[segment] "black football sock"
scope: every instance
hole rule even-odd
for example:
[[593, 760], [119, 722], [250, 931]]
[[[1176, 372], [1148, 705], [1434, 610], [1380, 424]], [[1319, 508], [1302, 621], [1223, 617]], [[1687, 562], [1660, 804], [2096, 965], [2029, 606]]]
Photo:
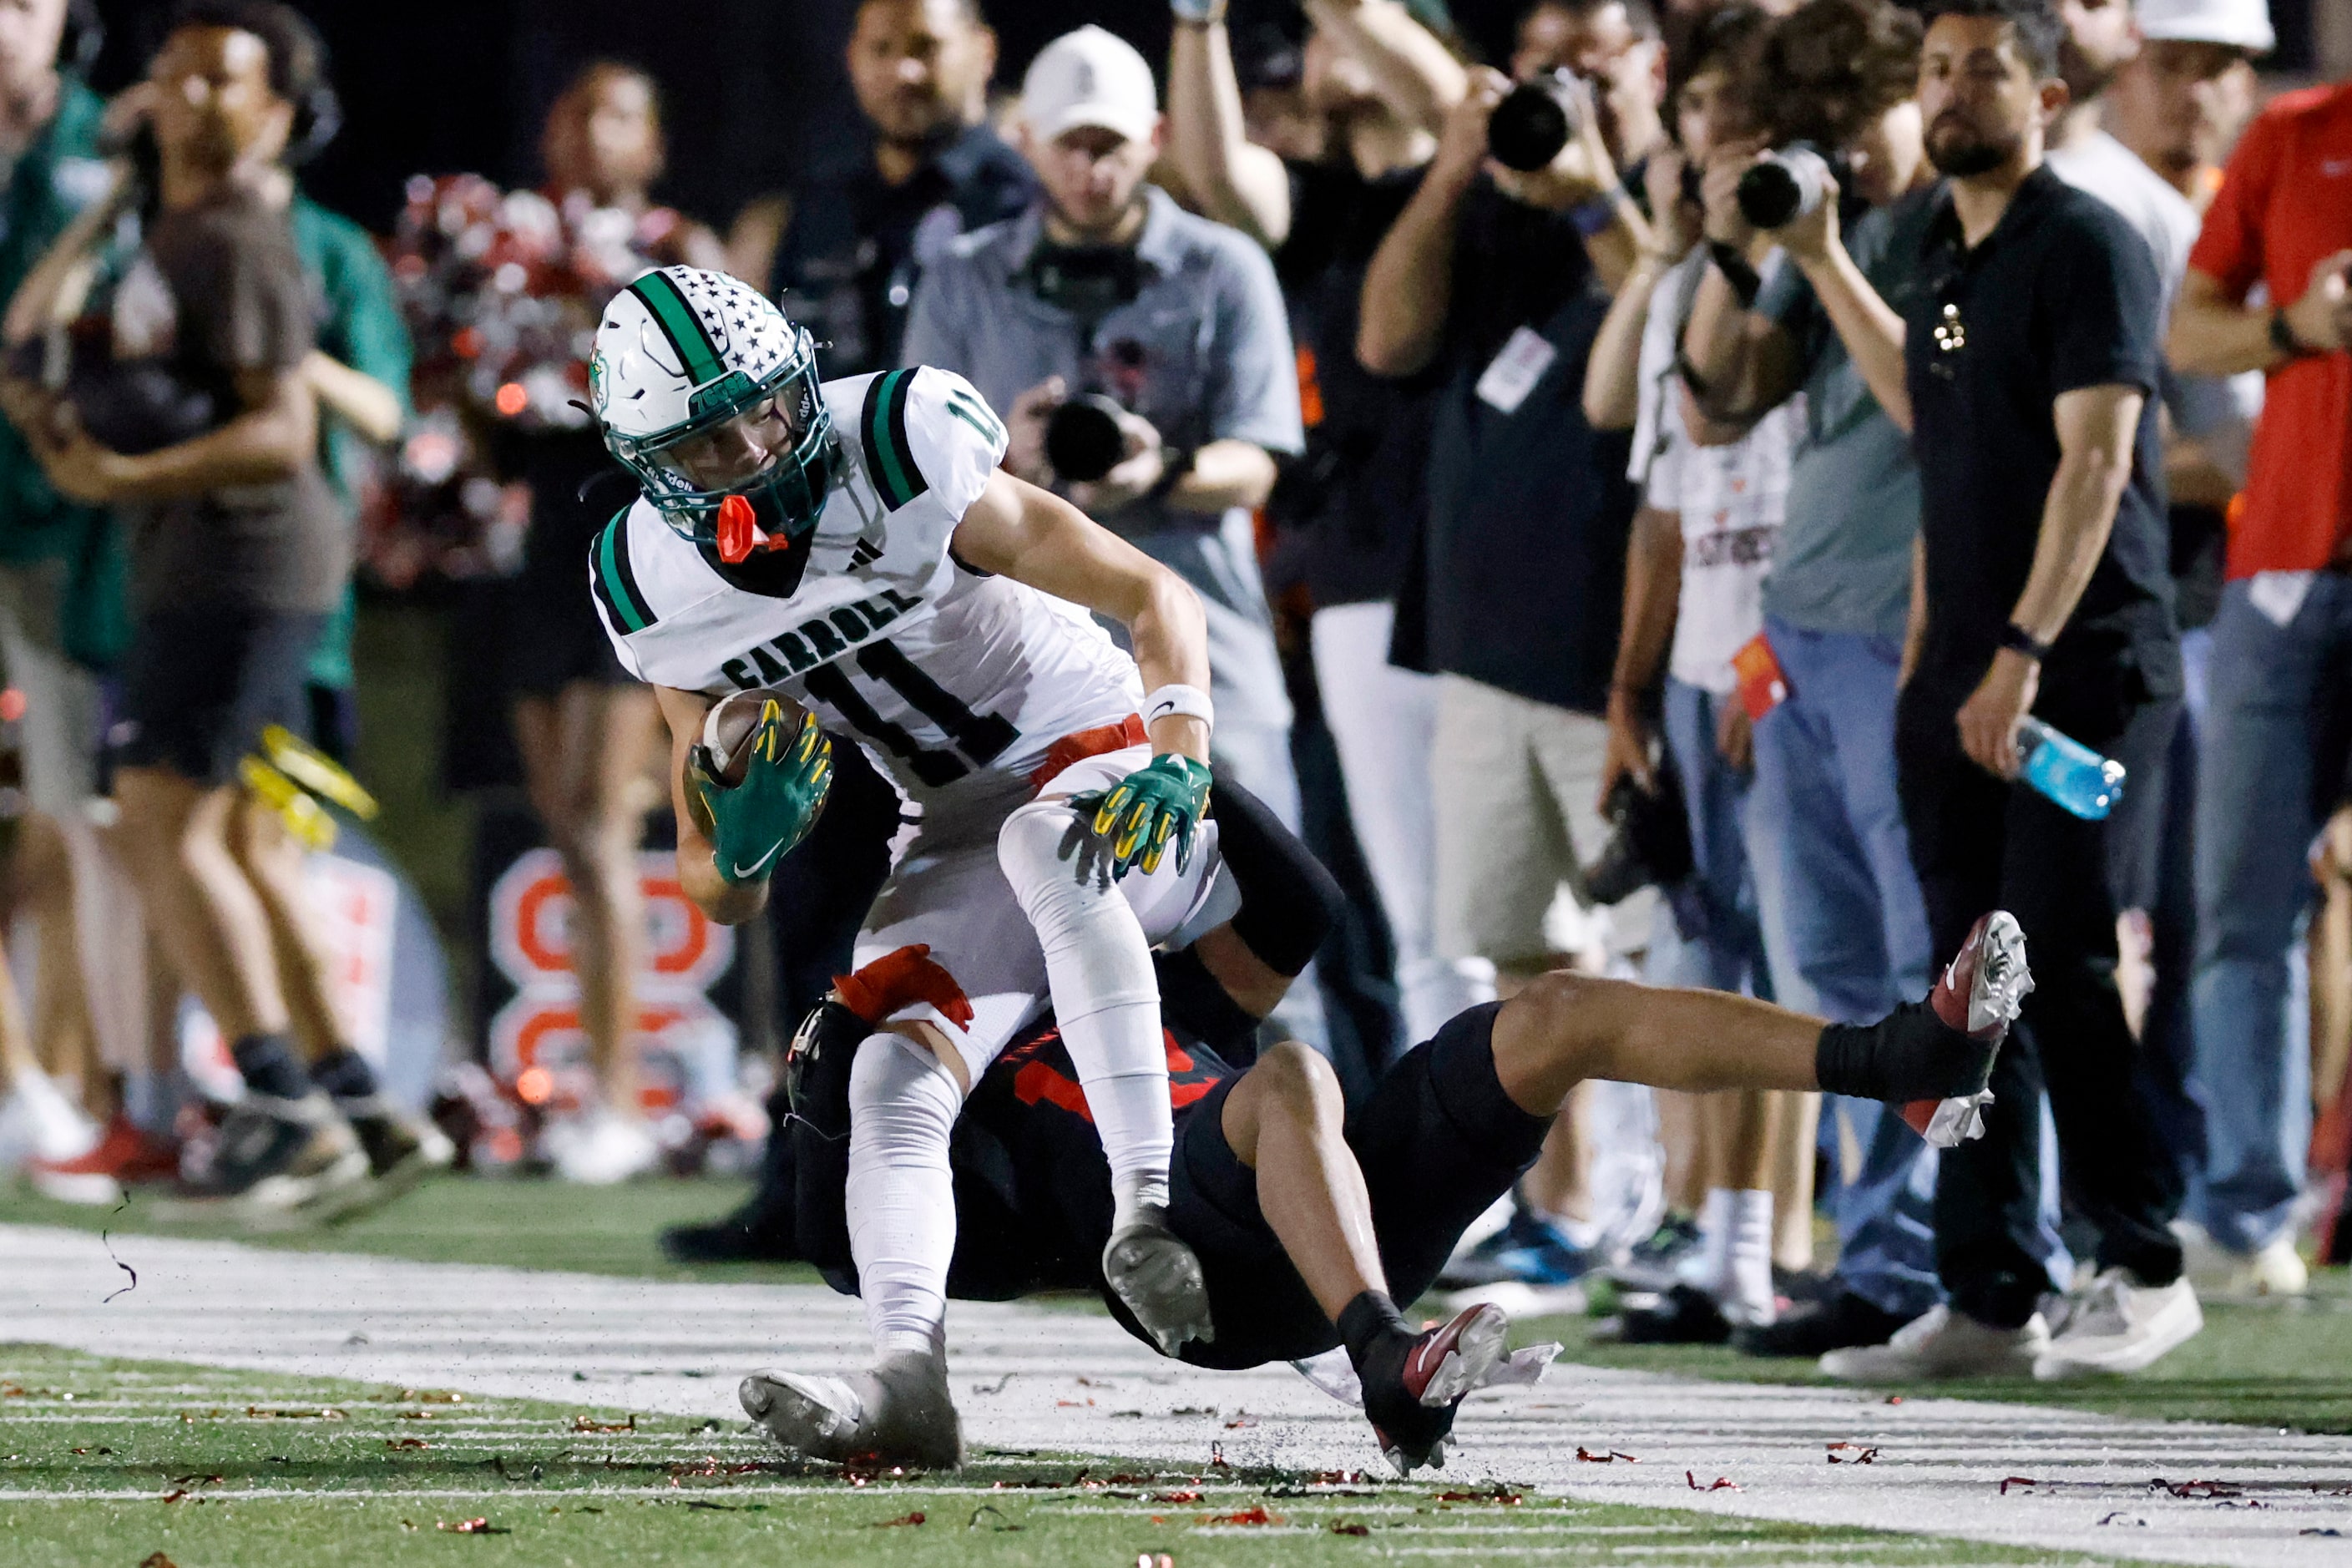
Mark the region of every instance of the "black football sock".
[[1926, 1003], [1906, 1003], [1880, 1022], [1865, 1026], [1829, 1025], [1823, 1028], [1816, 1050], [1816, 1077], [1822, 1091], [1882, 1101], [1903, 1102], [1974, 1094], [1986, 1085], [1998, 1048], [1998, 1041], [1979, 1041], [1947, 1025]]
[[310, 1075], [313, 1081], [337, 1101], [367, 1100], [378, 1094], [380, 1087], [372, 1065], [351, 1046], [338, 1046], [310, 1065]]
[[1426, 1407], [1404, 1387], [1405, 1364], [1419, 1337], [1385, 1291], [1368, 1290], [1358, 1295], [1343, 1310], [1337, 1322], [1363, 1391], [1365, 1415], [1389, 1445], [1398, 1447], [1418, 1463], [1432, 1446], [1450, 1433], [1454, 1414], [1451, 1406]]
[[231, 1055], [247, 1087], [256, 1093], [285, 1100], [299, 1100], [310, 1092], [312, 1083], [284, 1035], [265, 1031], [246, 1037], [232, 1044]]

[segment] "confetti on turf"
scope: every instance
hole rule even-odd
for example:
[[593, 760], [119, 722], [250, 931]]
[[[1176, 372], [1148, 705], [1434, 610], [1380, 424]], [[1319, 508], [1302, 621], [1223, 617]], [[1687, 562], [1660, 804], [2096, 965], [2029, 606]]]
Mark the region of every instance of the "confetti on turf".
[[2000, 1495], [2006, 1496], [2012, 1486], [2023, 1488], [2033, 1488], [2042, 1484], [2033, 1479], [2017, 1476], [2011, 1476], [2003, 1479], [1999, 1484]]
[[510, 1528], [494, 1526], [484, 1517], [478, 1516], [454, 1523], [446, 1521], [436, 1521], [436, 1530], [447, 1532], [472, 1535], [504, 1535], [513, 1533]]
[[921, 1510], [914, 1510], [901, 1517], [875, 1522], [870, 1528], [919, 1527], [926, 1523], [926, 1514]]
[[1689, 1489], [1696, 1491], [1710, 1492], [1725, 1489], [1737, 1491], [1743, 1489], [1738, 1483], [1719, 1476], [1710, 1485], [1703, 1486], [1696, 1480], [1695, 1472], [1686, 1469], [1685, 1478]]
[[1261, 1503], [1246, 1509], [1225, 1514], [1205, 1514], [1195, 1517], [1195, 1525], [1249, 1526], [1279, 1526], [1286, 1522], [1282, 1516], [1272, 1513]]
[[1636, 1465], [1642, 1461], [1634, 1455], [1612, 1449], [1595, 1453], [1580, 1445], [1576, 1451], [1576, 1458], [1580, 1462], [1593, 1463], [1609, 1463], [1621, 1461]]
[[1018, 1531], [1025, 1527], [1013, 1521], [992, 1504], [982, 1504], [974, 1510], [967, 1524], [967, 1530], [979, 1530], [983, 1516], [990, 1516], [989, 1530], [1000, 1532]]
[[174, 1561], [159, 1549], [140, 1562], [138, 1568], [179, 1568]]
[[[1827, 1459], [1832, 1464], [1873, 1464], [1880, 1455], [1881, 1448], [1841, 1440], [1830, 1442], [1827, 1446]], [[1841, 1452], [1852, 1455], [1847, 1458], [1841, 1458]]]
[[1335, 1519], [1328, 1526], [1329, 1532], [1338, 1535], [1355, 1537], [1368, 1537], [1370, 1533], [1370, 1526], [1362, 1523]]
[[137, 1272], [115, 1254], [110, 1244], [110, 1232], [101, 1228], [101, 1242], [110, 1258], [129, 1278], [129, 1282], [103, 1298], [101, 1304], [109, 1304], [116, 1298], [136, 1289], [139, 1281]]
[[[573, 1416], [570, 1430], [578, 1433], [609, 1434], [636, 1431], [636, 1416], [632, 1413], [625, 1422], [600, 1422], [590, 1416], [583, 1415]], [[418, 1413], [417, 1418], [423, 1418], [423, 1413]]]

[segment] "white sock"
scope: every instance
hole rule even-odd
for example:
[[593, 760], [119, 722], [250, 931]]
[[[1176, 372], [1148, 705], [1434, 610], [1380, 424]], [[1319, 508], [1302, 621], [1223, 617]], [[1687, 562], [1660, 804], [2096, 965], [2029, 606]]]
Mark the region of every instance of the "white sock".
[[1075, 853], [1082, 841], [1066, 804], [1040, 802], [1013, 812], [999, 834], [999, 861], [1042, 946], [1056, 1020], [1101, 1138], [1111, 1173], [1115, 1228], [1126, 1227], [1146, 1207], [1163, 1209], [1168, 1202], [1168, 1167], [1172, 1150], [1172, 1119], [1155, 973], [1141, 923], [1102, 865]]
[[1736, 1323], [1759, 1324], [1771, 1321], [1776, 1315], [1771, 1267], [1774, 1204], [1771, 1191], [1748, 1189], [1730, 1193], [1727, 1266], [1718, 1300], [1728, 1318]]
[[849, 1084], [851, 1131], [845, 1204], [861, 1297], [879, 1356], [906, 1352], [936, 1354], [942, 1342], [946, 1281], [955, 1242], [955, 1212], [948, 1142], [961, 1100], [954, 1079], [929, 1050], [895, 1035], [877, 1035], [865, 1041], [856, 1053]]
[[1732, 1194], [1729, 1189], [1713, 1188], [1706, 1192], [1697, 1216], [1698, 1243], [1681, 1270], [1685, 1282], [1713, 1297], [1721, 1298], [1729, 1277], [1729, 1251], [1731, 1237]]

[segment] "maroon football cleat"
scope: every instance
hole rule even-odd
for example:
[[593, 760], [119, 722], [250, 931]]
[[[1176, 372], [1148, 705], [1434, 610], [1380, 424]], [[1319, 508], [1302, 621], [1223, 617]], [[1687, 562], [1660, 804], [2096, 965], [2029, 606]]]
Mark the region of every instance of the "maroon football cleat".
[[1421, 1443], [1393, 1436], [1375, 1420], [1374, 1427], [1384, 1455], [1402, 1476], [1409, 1476], [1413, 1467], [1424, 1464], [1442, 1468], [1444, 1462], [1444, 1437], [1450, 1433], [1453, 1406], [1486, 1379], [1505, 1355], [1508, 1324], [1504, 1311], [1491, 1303], [1481, 1303], [1418, 1335], [1403, 1361], [1401, 1376], [1404, 1394], [1419, 1407], [1444, 1413], [1433, 1435]]
[[[2015, 1021], [2033, 984], [2026, 961], [2024, 936], [2013, 915], [1997, 910], [1980, 917], [1931, 992], [1928, 1004], [1946, 1025], [1980, 1042], [1999, 1042]], [[1911, 1101], [1903, 1108], [1904, 1119], [1933, 1145], [1948, 1148], [1982, 1134], [1981, 1106], [1991, 1099], [1990, 1089], [1975, 1095]]]

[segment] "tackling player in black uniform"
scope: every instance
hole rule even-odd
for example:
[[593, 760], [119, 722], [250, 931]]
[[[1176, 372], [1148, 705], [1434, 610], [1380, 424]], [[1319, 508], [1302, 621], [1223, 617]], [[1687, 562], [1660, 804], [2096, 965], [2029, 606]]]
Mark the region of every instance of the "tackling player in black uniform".
[[[1649, 987], [1561, 971], [1544, 975], [1510, 1001], [1469, 1008], [1398, 1061], [1350, 1116], [1328, 1064], [1296, 1042], [1252, 1057], [1255, 1033], [1336, 920], [1341, 895], [1327, 871], [1253, 796], [1220, 780], [1211, 804], [1241, 906], [1229, 921], [1158, 962], [1175, 1125], [1169, 1222], [1205, 1270], [1216, 1338], [1185, 1343], [1180, 1359], [1213, 1369], [1304, 1360], [1345, 1344], [1383, 1452], [1400, 1470], [1442, 1460], [1457, 1405], [1503, 1355], [1506, 1321], [1490, 1304], [1416, 1333], [1399, 1311], [1427, 1290], [1465, 1230], [1530, 1165], [1570, 1087], [1590, 1077], [1691, 1091], [1747, 1088], [1822, 1090], [1906, 1103], [1979, 1092], [2030, 981], [2015, 921], [1997, 913], [1980, 921], [1930, 996], [1868, 1026], [1838, 1026], [1727, 993]], [[1095, 1289], [1130, 1333], [1151, 1342], [1103, 1282], [1098, 1261], [1112, 1228], [1107, 1163], [1075, 1071], [1050, 1016], [1029, 1028], [989, 1068], [965, 1106], [952, 1144], [958, 1238], [948, 1289], [955, 1299], [1005, 1300], [1048, 1289]], [[856, 1289], [841, 1210], [849, 1052], [927, 979], [928, 958], [910, 947], [845, 978], [793, 1040], [799, 1248], [841, 1290]], [[756, 1422], [791, 1408], [788, 1430], [829, 1432], [816, 1458], [938, 1467], [958, 1460], [924, 1434], [956, 1430], [951, 1412], [918, 1411], [852, 1382], [765, 1371], [744, 1380], [740, 1399]]]

